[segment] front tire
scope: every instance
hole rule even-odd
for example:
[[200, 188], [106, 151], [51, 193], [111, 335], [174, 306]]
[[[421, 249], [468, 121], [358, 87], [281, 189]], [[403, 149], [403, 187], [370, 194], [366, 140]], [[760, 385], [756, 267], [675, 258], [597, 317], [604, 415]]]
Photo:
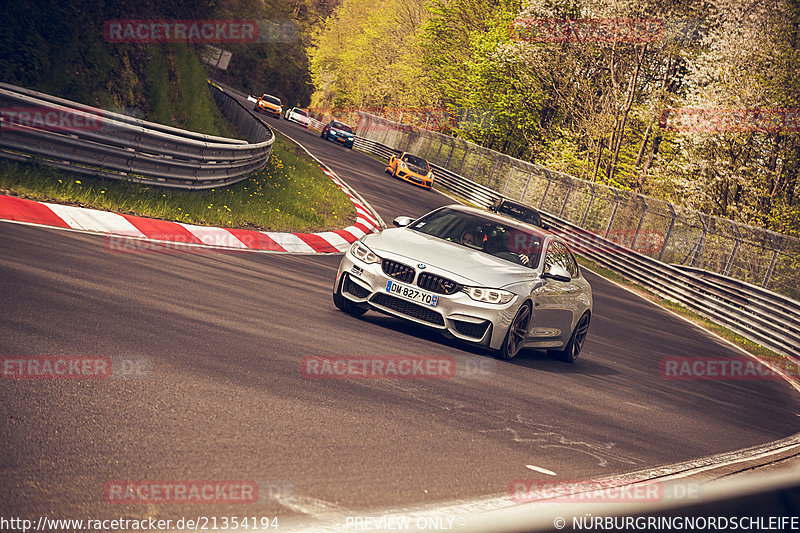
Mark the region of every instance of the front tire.
[[357, 305], [343, 296], [341, 292], [346, 275], [343, 274], [340, 282], [335, 293], [333, 295], [333, 301], [335, 306], [340, 310], [354, 316], [362, 316], [368, 309]]
[[584, 313], [578, 322], [567, 345], [561, 350], [552, 350], [548, 351], [556, 358], [567, 363], [574, 363], [580, 354], [588, 332], [590, 320], [590, 313]]
[[517, 356], [527, 334], [528, 327], [531, 317], [531, 305], [527, 302], [520, 307], [511, 324], [499, 352], [500, 357], [506, 360], [510, 360]]

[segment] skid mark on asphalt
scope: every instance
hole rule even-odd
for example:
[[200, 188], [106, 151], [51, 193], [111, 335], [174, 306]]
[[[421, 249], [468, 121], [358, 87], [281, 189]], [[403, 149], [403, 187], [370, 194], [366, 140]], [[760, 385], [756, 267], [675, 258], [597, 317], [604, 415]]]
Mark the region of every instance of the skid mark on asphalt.
[[525, 444], [535, 444], [540, 449], [558, 448], [581, 453], [594, 458], [600, 467], [608, 467], [612, 462], [633, 465], [643, 463], [643, 460], [629, 456], [617, 450], [614, 442], [593, 443], [570, 437], [564, 429], [559, 426], [529, 420], [521, 413], [509, 412], [505, 409], [483, 410], [477, 408], [473, 405], [432, 391], [423, 391], [409, 383], [387, 382], [386, 384], [406, 394], [415, 400], [438, 409], [469, 417], [471, 423], [478, 425], [477, 432], [485, 434], [498, 433], [509, 433], [513, 442]]

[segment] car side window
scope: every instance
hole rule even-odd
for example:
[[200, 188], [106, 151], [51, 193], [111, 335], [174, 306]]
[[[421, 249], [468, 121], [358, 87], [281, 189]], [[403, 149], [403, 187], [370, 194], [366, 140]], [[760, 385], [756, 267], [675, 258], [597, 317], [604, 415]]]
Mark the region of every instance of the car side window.
[[569, 267], [567, 270], [573, 278], [579, 276], [579, 268], [575, 259], [574, 255], [565, 247]]
[[557, 241], [552, 241], [549, 245], [545, 258], [544, 271], [547, 272], [553, 265], [557, 265], [563, 268], [573, 277], [577, 276], [578, 272], [577, 265], [572, 255], [566, 247], [565, 245]]

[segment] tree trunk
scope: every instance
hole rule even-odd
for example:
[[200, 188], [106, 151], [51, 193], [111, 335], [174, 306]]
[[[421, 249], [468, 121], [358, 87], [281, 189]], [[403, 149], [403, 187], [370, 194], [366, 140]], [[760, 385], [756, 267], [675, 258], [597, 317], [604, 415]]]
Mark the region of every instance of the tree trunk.
[[621, 121], [617, 138], [616, 146], [612, 146], [613, 151], [612, 160], [609, 166], [608, 173], [609, 181], [613, 178], [617, 165], [627, 119], [634, 100], [635, 93], [639, 75], [647, 47], [647, 43], [643, 44], [640, 52], [637, 56], [636, 66], [633, 77], [629, 85], [629, 89], [626, 98], [625, 106]]

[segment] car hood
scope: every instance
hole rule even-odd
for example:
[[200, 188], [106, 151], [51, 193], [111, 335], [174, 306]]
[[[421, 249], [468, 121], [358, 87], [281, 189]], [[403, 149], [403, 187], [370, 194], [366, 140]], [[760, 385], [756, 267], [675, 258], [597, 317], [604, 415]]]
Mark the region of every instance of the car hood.
[[348, 132], [346, 132], [342, 130], [337, 129], [332, 127], [330, 131], [338, 135], [347, 136], [352, 136], [355, 134]]
[[514, 283], [538, 279], [538, 272], [530, 268], [512, 263], [500, 258], [406, 228], [391, 228], [365, 237], [363, 242], [378, 255], [386, 257], [387, 253], [417, 269], [419, 263], [424, 263], [430, 272], [443, 274], [461, 284], [499, 288]]
[[405, 164], [409, 170], [413, 171], [415, 173], [423, 176], [428, 174], [428, 170], [426, 170], [421, 167], [409, 163], [405, 163]]

